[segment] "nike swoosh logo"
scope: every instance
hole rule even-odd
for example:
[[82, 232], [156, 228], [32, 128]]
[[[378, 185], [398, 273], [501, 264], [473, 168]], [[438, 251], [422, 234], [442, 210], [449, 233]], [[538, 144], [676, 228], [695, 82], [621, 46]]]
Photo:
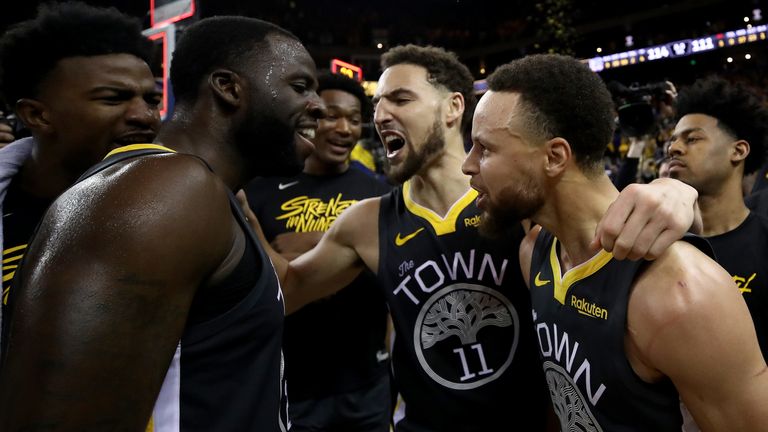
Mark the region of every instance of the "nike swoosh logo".
[[283, 190], [299, 183], [299, 181], [292, 181], [294, 182], [284, 183], [280, 183], [278, 184], [278, 188], [279, 190]]
[[420, 232], [424, 230], [423, 226], [422, 228], [420, 228], [416, 231], [403, 237], [401, 237], [400, 233], [398, 233], [395, 239], [395, 243], [398, 247], [403, 245], [420, 233]]
[[540, 279], [541, 273], [540, 271], [535, 277], [535, 278], [534, 282], [535, 286], [540, 287], [545, 285], [551, 282], [550, 280], [542, 280]]

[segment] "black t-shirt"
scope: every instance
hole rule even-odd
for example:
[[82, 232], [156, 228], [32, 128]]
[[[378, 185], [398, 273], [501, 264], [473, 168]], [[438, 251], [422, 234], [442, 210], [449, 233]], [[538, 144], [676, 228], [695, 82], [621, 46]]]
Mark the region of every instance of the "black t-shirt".
[[719, 264], [728, 271], [741, 291], [751, 313], [763, 355], [768, 359], [768, 219], [757, 214], [751, 213], [743, 223], [730, 232], [707, 238], [715, 252]]
[[[357, 279], [336, 294], [312, 303], [287, 317], [285, 323], [284, 349], [286, 360], [286, 374], [291, 402], [348, 392], [362, 388], [386, 373], [387, 357], [384, 344], [387, 311], [385, 301], [372, 273], [366, 269]], [[258, 218], [267, 240], [272, 241], [278, 234], [290, 232], [325, 232], [342, 212], [358, 201], [386, 193], [390, 189], [387, 185], [357, 170], [350, 169], [340, 175], [316, 176], [302, 173], [295, 177], [257, 178], [245, 188], [249, 203]]]

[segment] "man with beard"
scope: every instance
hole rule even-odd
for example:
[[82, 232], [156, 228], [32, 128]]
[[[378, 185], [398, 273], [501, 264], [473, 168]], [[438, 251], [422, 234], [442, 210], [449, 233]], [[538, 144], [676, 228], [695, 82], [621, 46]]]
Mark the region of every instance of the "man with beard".
[[479, 193], [477, 205], [500, 223], [513, 223], [520, 218], [532, 218], [544, 228], [531, 230], [520, 246], [520, 266], [530, 287], [534, 326], [550, 394], [562, 430], [573, 430], [574, 421], [585, 430], [680, 431], [683, 423], [681, 399], [703, 431], [763, 431], [768, 421], [765, 401], [768, 396], [768, 369], [762, 357], [746, 305], [726, 271], [692, 244], [701, 238], [675, 242], [653, 262], [617, 261], [610, 253], [591, 244], [599, 221], [619, 193], [603, 170], [602, 158], [613, 131], [612, 99], [602, 80], [579, 60], [559, 55], [534, 55], [500, 67], [488, 79], [489, 90], [479, 102], [473, 124], [473, 146], [463, 168]]
[[174, 53], [171, 72], [176, 102], [175, 112], [158, 137], [160, 144], [132, 145], [114, 151], [55, 201], [44, 217], [17, 276], [18, 295], [0, 381], [0, 429], [7, 431], [30, 430], [145, 430], [148, 421], [153, 431], [285, 431], [287, 427], [281, 355], [283, 300], [274, 271], [231, 195], [255, 175], [295, 174], [303, 167], [298, 153], [309, 154], [313, 145], [304, 137], [312, 135], [323, 112], [316, 92], [315, 63], [294, 35], [270, 23], [243, 17], [217, 17], [202, 20], [186, 29]]
[[[477, 431], [500, 430], [524, 417], [531, 430], [542, 430], [546, 404], [540, 366], [536, 364], [535, 343], [529, 313], [530, 303], [516, 261], [510, 259], [523, 235], [520, 223], [510, 223], [513, 237], [502, 242], [480, 237], [476, 231], [481, 216], [474, 203], [477, 195], [459, 169], [465, 156], [462, 132], [469, 126], [474, 100], [472, 75], [456, 56], [439, 48], [408, 45], [391, 49], [382, 58], [383, 70], [374, 100], [374, 123], [387, 149], [390, 179], [404, 184], [384, 197], [364, 200], [345, 211], [313, 250], [288, 263], [273, 255], [285, 291], [288, 311], [337, 291], [366, 268], [375, 271], [388, 302], [396, 334], [393, 350], [393, 374], [399, 397], [394, 416], [395, 431]], [[695, 193], [689, 187], [672, 182], [629, 189], [597, 236], [604, 243], [615, 243], [626, 254], [639, 257], [665, 247], [664, 240], [654, 243], [659, 232], [677, 239], [690, 224]], [[671, 207], [660, 209], [653, 204], [674, 205], [685, 213], [666, 218]], [[661, 189], [675, 196], [670, 200], [658, 200]], [[667, 221], [677, 225], [677, 232], [665, 230]], [[632, 243], [643, 245], [630, 251]]]
[[[389, 431], [390, 395], [385, 338], [387, 323], [387, 308], [374, 276], [370, 271], [365, 271], [349, 285], [333, 296], [317, 301], [286, 318], [284, 339], [285, 368], [290, 398], [291, 431], [330, 431], [385, 432]], [[286, 258], [293, 258], [314, 247], [340, 214], [360, 200], [385, 194], [390, 187], [360, 170], [350, 168], [349, 153], [361, 137], [363, 124], [371, 121], [372, 104], [359, 83], [343, 75], [326, 72], [318, 75], [318, 92], [326, 108], [327, 116], [319, 121], [313, 142], [315, 149], [307, 159], [303, 173], [296, 176], [259, 178], [249, 183], [245, 190], [253, 211], [260, 221], [267, 240]]]

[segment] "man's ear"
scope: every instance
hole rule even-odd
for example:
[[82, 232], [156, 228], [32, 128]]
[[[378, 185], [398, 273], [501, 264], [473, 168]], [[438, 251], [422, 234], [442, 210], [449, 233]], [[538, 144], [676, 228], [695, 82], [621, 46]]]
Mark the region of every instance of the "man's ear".
[[45, 132], [52, 128], [47, 107], [44, 103], [34, 99], [26, 98], [22, 98], [16, 102], [16, 113], [25, 126], [31, 130], [35, 130]]
[[447, 126], [453, 126], [456, 122], [460, 122], [462, 118], [465, 109], [465, 105], [463, 95], [458, 92], [454, 92], [449, 95], [447, 102], [447, 108], [445, 112], [445, 118]]
[[748, 142], [744, 140], [738, 140], [732, 144], [731, 158], [731, 162], [738, 163], [746, 159], [750, 152], [750, 146]]
[[568, 141], [560, 137], [556, 137], [549, 140], [544, 144], [547, 158], [545, 169], [546, 174], [551, 177], [556, 177], [563, 173], [573, 157], [572, 151]]
[[222, 69], [218, 69], [209, 74], [209, 85], [217, 99], [223, 103], [232, 107], [236, 108], [242, 104], [242, 99], [244, 95], [243, 83], [241, 78], [237, 73], [230, 70]]

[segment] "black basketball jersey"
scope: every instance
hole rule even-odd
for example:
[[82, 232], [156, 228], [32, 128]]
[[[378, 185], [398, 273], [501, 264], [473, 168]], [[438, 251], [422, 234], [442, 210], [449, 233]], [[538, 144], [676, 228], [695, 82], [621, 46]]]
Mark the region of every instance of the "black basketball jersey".
[[[386, 330], [387, 309], [384, 298], [372, 272], [366, 270], [349, 285], [334, 295], [314, 302], [285, 318], [284, 347], [286, 363], [286, 375], [291, 402], [325, 397], [356, 390], [371, 384], [387, 373], [387, 352], [384, 342]], [[318, 176], [303, 173], [293, 177], [256, 178], [245, 188], [250, 206], [258, 218], [266, 238], [270, 242], [279, 234], [289, 232], [325, 232], [342, 212], [358, 201], [382, 195], [391, 189], [387, 185], [357, 170], [349, 169], [342, 174]]]
[[[233, 215], [246, 235], [246, 248], [242, 258], [231, 274], [215, 286], [199, 290], [195, 295], [186, 326], [168, 371], [147, 429], [148, 432], [279, 431], [287, 431], [287, 400], [284, 395], [283, 363], [281, 349], [284, 305], [277, 277], [268, 257], [246, 222], [234, 197], [230, 194], [230, 203]], [[81, 177], [80, 181], [122, 160], [174, 151], [161, 146], [141, 144], [128, 146], [115, 150]], [[230, 299], [232, 304], [215, 316], [200, 319], [198, 310], [204, 310], [199, 306], [210, 302], [217, 303], [221, 297]]]
[[13, 308], [14, 299], [12, 288], [16, 271], [21, 263], [31, 238], [35, 230], [52, 200], [36, 198], [22, 192], [20, 188], [20, 174], [12, 179], [3, 202], [2, 273], [2, 299], [0, 303], [2, 310], [2, 332], [0, 352], [5, 352], [7, 338], [8, 326]]
[[682, 423], [679, 396], [669, 379], [651, 384], [640, 379], [633, 370], [625, 353], [625, 336], [628, 300], [635, 277], [643, 261], [615, 261], [611, 254], [602, 250], [590, 260], [562, 274], [558, 256], [558, 241], [548, 232], [543, 229], [536, 240], [531, 262], [530, 287], [534, 323], [542, 362], [553, 405], [560, 420], [561, 430], [608, 431], [680, 431]]
[[741, 291], [751, 313], [763, 356], [768, 359], [768, 219], [755, 213], [750, 213], [746, 220], [734, 230], [723, 234], [707, 238], [715, 253], [719, 264], [728, 271]]
[[394, 418], [396, 431], [491, 431], [540, 430], [546, 405], [544, 381], [534, 345], [529, 296], [521, 276], [517, 253], [523, 234], [521, 227], [512, 239], [497, 241], [481, 237], [477, 231], [481, 214], [475, 205], [476, 191], [471, 189], [442, 217], [410, 199], [410, 183], [406, 183], [382, 198], [379, 219], [379, 262], [378, 277], [385, 291], [395, 327], [392, 367], [399, 397]]

